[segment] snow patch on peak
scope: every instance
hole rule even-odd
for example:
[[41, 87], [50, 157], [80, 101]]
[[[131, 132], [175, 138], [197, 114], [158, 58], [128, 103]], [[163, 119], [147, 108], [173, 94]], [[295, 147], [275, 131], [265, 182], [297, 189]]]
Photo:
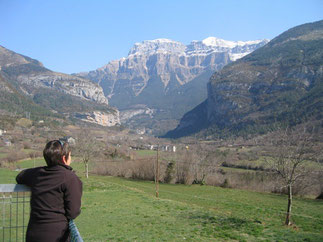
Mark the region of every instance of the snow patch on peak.
[[135, 43], [133, 47], [129, 52], [128, 56], [133, 55], [151, 55], [155, 53], [174, 52], [182, 52], [185, 50], [186, 46], [180, 42], [174, 41], [169, 39], [159, 38], [161, 39], [150, 40], [146, 40], [142, 42], [138, 43]]
[[182, 43], [180, 42], [169, 39], [163, 38], [158, 38], [160, 39], [149, 40], [145, 40], [141, 42], [136, 42], [134, 45], [134, 47], [139, 47], [152, 45], [156, 45], [171, 44], [178, 44], [182, 45]]
[[271, 40], [267, 39], [259, 39], [259, 40], [243, 41], [237, 41], [238, 45], [247, 45], [245, 44], [250, 45], [254, 45], [258, 44], [262, 42], [267, 43]]
[[265, 42], [269, 42], [269, 40], [265, 39], [266, 40], [261, 40], [243, 41], [232, 41], [224, 40], [219, 38], [213, 37], [209, 37], [203, 40], [202, 39], [202, 43], [207, 46], [217, 47], [234, 48], [238, 46], [253, 45], [260, 44], [258, 43]]
[[163, 43], [181, 43], [173, 40], [172, 40], [164, 38], [158, 38], [160, 39], [148, 40], [143, 42], [148, 42]]
[[209, 37], [203, 40], [202, 41], [203, 44], [209, 46], [219, 46], [223, 47], [234, 48], [237, 44], [233, 41], [228, 41], [214, 37]]

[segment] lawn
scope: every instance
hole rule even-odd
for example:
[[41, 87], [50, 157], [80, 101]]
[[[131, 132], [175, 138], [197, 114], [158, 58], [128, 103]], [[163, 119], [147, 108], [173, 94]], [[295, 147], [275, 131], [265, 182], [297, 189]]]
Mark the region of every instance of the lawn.
[[[297, 198], [294, 199], [292, 220], [294, 225], [290, 227], [284, 226], [284, 214], [287, 204], [287, 196], [207, 186], [193, 185], [192, 186], [160, 184], [159, 198], [155, 198], [155, 187], [153, 182], [136, 181], [113, 177], [95, 176], [91, 174], [88, 180], [83, 175], [83, 167], [81, 163], [76, 162], [72, 164], [83, 180], [84, 188], [82, 203], [82, 213], [75, 221], [85, 241], [218, 241], [232, 240], [241, 241], [256, 241], [260, 240], [275, 241], [323, 241], [323, 202], [317, 200]], [[0, 168], [0, 183], [14, 183], [14, 178], [18, 172]], [[33, 161], [24, 161], [19, 163], [20, 167], [33, 167]], [[37, 164], [42, 162], [37, 160]]]

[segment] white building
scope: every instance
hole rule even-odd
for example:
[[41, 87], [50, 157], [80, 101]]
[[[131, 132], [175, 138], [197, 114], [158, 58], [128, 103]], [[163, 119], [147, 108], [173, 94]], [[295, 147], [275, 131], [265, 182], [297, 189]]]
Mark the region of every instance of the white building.
[[12, 144], [10, 140], [5, 139], [4, 142], [5, 146], [11, 146]]
[[76, 143], [75, 139], [73, 137], [69, 136], [65, 136], [65, 137], [59, 139], [60, 141], [69, 143], [71, 145], [75, 145]]

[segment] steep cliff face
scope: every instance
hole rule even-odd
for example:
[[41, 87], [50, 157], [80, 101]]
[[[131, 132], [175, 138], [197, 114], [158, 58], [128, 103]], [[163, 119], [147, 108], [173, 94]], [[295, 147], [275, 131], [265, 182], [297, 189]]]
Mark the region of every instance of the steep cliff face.
[[85, 112], [81, 113], [77, 113], [76, 112], [75, 117], [80, 119], [83, 121], [89, 122], [101, 125], [101, 126], [105, 126], [109, 127], [114, 126], [120, 124], [119, 113], [118, 109], [114, 112], [106, 113], [107, 112], [98, 111], [94, 111], [89, 113]]
[[193, 128], [195, 132], [207, 128], [205, 134], [243, 133], [264, 132], [275, 123], [284, 122], [292, 125], [311, 119], [322, 119], [323, 91], [322, 83], [323, 79], [323, 21], [302, 25], [289, 30], [274, 39], [266, 45], [234, 63], [230, 64], [212, 76], [208, 85], [208, 99], [200, 105], [202, 108], [192, 110], [183, 117], [179, 126], [174, 131], [167, 133], [171, 138], [189, 134]]
[[147, 87], [148, 81], [154, 77], [159, 77], [166, 92], [169, 90], [170, 84], [173, 75], [175, 85], [183, 85], [189, 82], [206, 70], [210, 70], [214, 71], [220, 69], [226, 64], [243, 56], [262, 46], [268, 42], [267, 40], [252, 41], [246, 42], [238, 41], [236, 42], [223, 40], [211, 37], [201, 41], [193, 41], [190, 45], [186, 46], [182, 43], [166, 39], [158, 39], [135, 44], [133, 48], [129, 51], [128, 57], [113, 61], [102, 67], [94, 71], [87, 73], [80, 73], [79, 76], [84, 76], [99, 83], [104, 89], [106, 95], [110, 98], [118, 94], [117, 86], [122, 85], [130, 88], [131, 92], [136, 96], [143, 92], [144, 88]]
[[[133, 127], [143, 126], [146, 128], [156, 129], [157, 123], [162, 120], [174, 120], [178, 119], [188, 110], [192, 108], [206, 98], [205, 86], [211, 75], [215, 71], [220, 69], [227, 64], [245, 55], [266, 44], [268, 40], [249, 41], [245, 42], [240, 41], [234, 42], [211, 37], [201, 41], [194, 41], [187, 46], [179, 42], [167, 39], [158, 39], [136, 43], [130, 51], [127, 57], [111, 62], [104, 66], [94, 71], [87, 73], [80, 73], [76, 75], [88, 78], [100, 84], [109, 100], [110, 104], [117, 107], [121, 110], [121, 115], [124, 111], [123, 120], [126, 124], [133, 124]], [[141, 111], [143, 106], [148, 110], [154, 110], [148, 115]], [[150, 124], [156, 121], [155, 125]], [[141, 106], [137, 111], [137, 106]], [[129, 115], [130, 112], [135, 115]]]
[[17, 80], [20, 84], [21, 89], [31, 95], [33, 95], [33, 91], [38, 88], [49, 88], [67, 94], [82, 98], [82, 99], [95, 102], [100, 104], [104, 104], [108, 105], [108, 100], [104, 95], [101, 87], [96, 84], [92, 83], [88, 80], [71, 76], [63, 73], [48, 72], [46, 73], [40, 73], [42, 74], [35, 73], [17, 76]]
[[[0, 46], [0, 74], [3, 80], [0, 84], [1, 91], [14, 92], [17, 94], [15, 99], [19, 99], [22, 94], [45, 108], [56, 111], [60, 113], [68, 113], [69, 116], [75, 116], [74, 111], [93, 112], [96, 108], [105, 113], [118, 116], [118, 112], [114, 109], [108, 106], [108, 100], [104, 95], [102, 88], [98, 85], [86, 79], [61, 73], [54, 72], [47, 69], [38, 61], [16, 53]], [[114, 120], [119, 120], [119, 117], [115, 117]], [[73, 106], [70, 108], [67, 106]], [[11, 89], [8, 88], [9, 85]]]
[[101, 87], [98, 85], [88, 80], [81, 78], [61, 73], [54, 72], [47, 69], [38, 61], [16, 53], [0, 46], [0, 70], [2, 74], [12, 80], [16, 81], [20, 89], [27, 94], [33, 95], [33, 91], [37, 90], [37, 88], [47, 88], [54, 89], [61, 92], [99, 103], [108, 104], [108, 100], [104, 95]]

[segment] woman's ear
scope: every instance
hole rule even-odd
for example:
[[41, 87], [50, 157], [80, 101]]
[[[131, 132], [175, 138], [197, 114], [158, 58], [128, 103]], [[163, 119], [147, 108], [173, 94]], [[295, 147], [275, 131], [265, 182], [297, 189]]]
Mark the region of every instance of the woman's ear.
[[67, 160], [65, 154], [62, 158], [63, 164], [67, 165]]
[[63, 164], [68, 165], [68, 167], [71, 163], [71, 151], [68, 155], [64, 155], [62, 158]]

